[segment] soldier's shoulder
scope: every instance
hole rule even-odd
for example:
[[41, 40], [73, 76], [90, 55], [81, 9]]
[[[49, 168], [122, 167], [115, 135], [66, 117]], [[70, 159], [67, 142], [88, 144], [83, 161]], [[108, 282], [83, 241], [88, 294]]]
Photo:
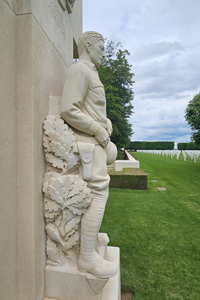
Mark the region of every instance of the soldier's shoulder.
[[70, 72], [75, 73], [79, 73], [79, 72], [83, 74], [83, 73], [87, 74], [88, 73], [88, 69], [86, 65], [80, 62], [79, 62], [72, 64], [68, 70]]

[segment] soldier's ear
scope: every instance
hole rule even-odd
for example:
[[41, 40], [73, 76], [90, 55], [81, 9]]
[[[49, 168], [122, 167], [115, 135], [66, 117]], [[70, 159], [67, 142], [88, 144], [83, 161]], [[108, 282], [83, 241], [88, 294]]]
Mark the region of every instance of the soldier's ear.
[[88, 53], [91, 51], [91, 44], [88, 40], [88, 42], [86, 42], [86, 49]]

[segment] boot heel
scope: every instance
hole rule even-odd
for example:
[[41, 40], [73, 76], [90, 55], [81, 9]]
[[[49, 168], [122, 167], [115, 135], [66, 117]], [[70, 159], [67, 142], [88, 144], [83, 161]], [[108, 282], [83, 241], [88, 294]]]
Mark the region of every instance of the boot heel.
[[81, 260], [79, 260], [78, 265], [79, 272], [80, 271], [84, 273], [87, 273], [87, 269], [84, 262]]

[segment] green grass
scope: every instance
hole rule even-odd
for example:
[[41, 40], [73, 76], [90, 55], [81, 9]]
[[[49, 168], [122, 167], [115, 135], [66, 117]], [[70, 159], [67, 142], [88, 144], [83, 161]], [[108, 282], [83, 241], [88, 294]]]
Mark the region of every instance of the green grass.
[[[200, 299], [200, 161], [194, 164], [191, 160], [183, 161], [182, 157], [177, 160], [173, 158], [159, 156], [143, 153], [136, 153], [135, 156], [140, 162], [141, 168], [148, 172], [148, 190], [132, 190], [110, 189], [110, 194], [101, 230], [103, 232], [107, 232], [110, 238], [110, 245], [116, 246], [120, 247], [121, 269], [121, 283], [124, 290], [131, 290], [135, 295], [135, 300], [196, 300]], [[158, 191], [156, 187], [164, 187], [168, 190], [164, 191]], [[152, 182], [152, 180], [158, 180], [158, 182]]]

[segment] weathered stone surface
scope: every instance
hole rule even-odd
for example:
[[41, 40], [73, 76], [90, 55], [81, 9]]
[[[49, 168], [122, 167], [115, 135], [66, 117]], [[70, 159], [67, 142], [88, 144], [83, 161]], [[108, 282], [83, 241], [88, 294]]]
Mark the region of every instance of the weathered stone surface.
[[[12, 300], [16, 299], [35, 300], [42, 300], [44, 295], [45, 241], [43, 210], [42, 182], [45, 171], [42, 143], [43, 132], [42, 125], [45, 118], [48, 113], [49, 95], [61, 95], [67, 68], [72, 63], [73, 55], [73, 41], [81, 32], [81, 0], [77, 0], [71, 15], [66, 12], [64, 16], [67, 38], [63, 39], [61, 29], [55, 22], [52, 11], [49, 6], [49, 1], [27, 1], [2, 0], [0, 4], [0, 43], [1, 53], [0, 57], [1, 69], [0, 79], [1, 99], [1, 173], [1, 233], [0, 255], [1, 263], [0, 275], [1, 283], [1, 298]], [[58, 43], [57, 36], [64, 40]], [[55, 24], [55, 33], [51, 30]], [[76, 29], [72, 28], [76, 23]]]
[[71, 65], [73, 56], [73, 39], [77, 43], [82, 29], [82, 25], [81, 21], [82, 17], [82, 0], [76, 0], [73, 7], [73, 13], [69, 14], [67, 10], [64, 11], [57, 0], [42, 1], [40, 0], [23, 0], [18, 2], [18, 14], [20, 15], [29, 13], [33, 15], [45, 33], [64, 61], [68, 67]]
[[96, 68], [100, 66], [105, 55], [104, 48], [104, 39], [102, 35], [93, 31], [82, 33], [78, 43], [79, 61], [71, 66], [68, 70], [61, 100], [61, 116], [71, 127], [75, 134], [77, 143], [77, 149], [81, 163], [79, 170], [82, 179], [87, 183], [88, 187], [91, 191], [91, 198], [92, 200], [90, 205], [81, 218], [80, 235], [80, 251], [78, 259], [79, 270], [90, 273], [99, 278], [106, 279], [116, 275], [118, 271], [118, 266], [111, 261], [107, 261], [97, 253], [95, 247], [105, 208], [108, 197], [109, 177], [107, 170], [107, 160], [110, 164], [116, 159], [117, 153], [115, 145], [111, 146], [110, 137], [112, 133], [112, 122], [107, 118], [106, 107], [106, 100], [104, 88], [101, 82]]
[[0, 1], [0, 64], [1, 68], [0, 77], [0, 87], [1, 109], [0, 126], [1, 130], [0, 137], [0, 189], [1, 193], [0, 200], [0, 282], [1, 290], [0, 294], [2, 299], [16, 299], [17, 289], [17, 220], [18, 222], [17, 213], [17, 151], [16, 146], [17, 142], [16, 137], [16, 127], [17, 123], [16, 114], [16, 82], [15, 80], [16, 64], [15, 58], [16, 54], [16, 37], [15, 33], [16, 23], [16, 16], [5, 1]]
[[5, 2], [14, 13], [17, 14], [18, 2], [17, 4], [18, 0], [5, 0]]
[[[107, 171], [107, 162], [112, 163], [117, 154], [116, 148], [110, 144], [110, 136], [112, 132], [112, 125], [106, 114], [106, 100], [104, 90], [96, 69], [101, 63], [104, 56], [104, 41], [102, 35], [95, 32], [87, 32], [82, 35], [78, 46], [79, 54], [79, 62], [71, 66], [68, 70], [61, 100], [61, 115], [66, 123], [53, 113], [53, 109], [59, 111], [54, 98], [50, 98], [50, 108], [52, 115], [47, 116], [44, 125], [44, 152], [47, 165], [43, 188], [45, 196], [45, 214], [47, 238], [46, 253], [47, 251], [46, 282], [45, 297], [66, 300], [79, 300], [86, 299], [95, 300], [108, 299], [119, 299], [119, 259], [113, 259], [113, 253], [106, 255], [106, 250], [101, 256], [100, 243], [107, 249], [108, 235], [98, 235], [108, 197], [109, 177]], [[110, 294], [108, 290], [103, 298], [101, 294], [107, 281], [113, 277], [117, 277], [117, 283]], [[75, 175], [72, 171], [77, 171], [79, 175]], [[71, 163], [71, 155], [73, 163]]]
[[42, 186], [43, 176], [45, 167], [41, 142], [43, 134], [42, 125], [44, 119], [48, 113], [48, 105], [49, 93], [61, 92], [66, 67], [61, 60], [59, 55], [33, 16], [30, 14], [17, 17], [17, 30], [18, 34], [17, 45], [18, 52], [17, 53], [17, 90], [18, 138], [18, 181], [19, 187], [18, 191], [19, 207], [19, 247], [18, 251], [19, 255], [19, 289], [21, 298], [32, 299], [30, 295], [33, 297], [35, 292], [33, 282], [38, 286], [36, 293], [38, 297], [42, 297], [44, 286], [43, 270], [45, 266], [45, 247], [44, 242], [45, 238], [43, 214]]
[[[70, 265], [60, 268], [47, 266], [45, 271], [46, 285], [46, 298], [43, 300], [55, 300], [84, 300], [88, 299], [93, 300], [121, 300], [121, 295], [120, 272], [115, 276], [109, 279], [99, 279], [92, 275], [93, 274], [83, 273], [79, 271], [76, 265], [71, 266]], [[107, 255], [107, 259], [111, 260], [119, 265], [120, 263], [120, 255], [119, 248], [115, 247], [108, 247]]]

